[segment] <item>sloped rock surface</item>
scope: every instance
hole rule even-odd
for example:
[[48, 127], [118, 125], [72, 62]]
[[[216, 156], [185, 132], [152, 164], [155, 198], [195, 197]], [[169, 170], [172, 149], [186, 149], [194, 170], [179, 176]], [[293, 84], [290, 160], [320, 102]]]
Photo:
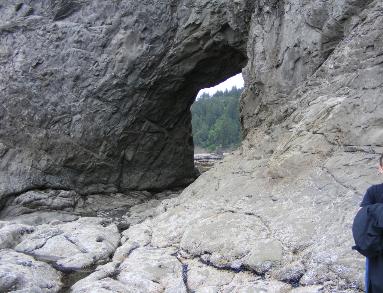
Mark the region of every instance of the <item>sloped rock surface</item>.
[[[337, 183], [328, 184], [332, 176], [315, 168], [309, 173], [296, 179], [291, 187], [291, 178], [277, 179], [269, 179], [274, 184], [262, 183], [263, 179], [254, 177], [259, 172], [267, 174], [268, 169], [260, 166], [258, 161], [250, 158], [246, 161], [235, 156], [203, 175], [177, 198], [165, 200], [161, 204], [166, 211], [139, 224], [134, 225], [124, 232], [123, 245], [115, 252], [114, 261], [121, 262], [133, 253], [140, 253], [140, 247], [176, 246], [186, 265], [190, 260], [197, 261], [202, 268], [213, 268], [223, 277], [228, 272], [234, 275], [238, 272], [248, 272], [255, 277], [261, 272], [270, 282], [277, 278], [283, 285], [280, 292], [289, 292], [294, 289], [291, 285], [298, 286], [307, 287], [308, 292], [316, 292], [321, 288], [326, 292], [356, 292], [363, 287], [363, 272], [364, 260], [351, 250], [352, 240], [350, 235], [342, 232], [349, 228], [360, 197]], [[340, 194], [348, 194], [354, 198], [345, 208], [342, 198], [334, 200]], [[279, 245], [262, 246], [265, 240]], [[271, 290], [267, 282], [262, 285], [265, 290]], [[254, 287], [254, 283], [250, 283], [248, 288]], [[188, 271], [188, 280], [192, 271]], [[344, 208], [347, 213], [340, 213]], [[217, 285], [221, 290], [223, 285]], [[317, 205], [322, 208], [316, 210]]]
[[281, 260], [282, 256], [282, 246], [279, 241], [271, 238], [267, 227], [258, 218], [247, 215], [240, 215], [233, 213], [223, 213], [202, 220], [190, 225], [185, 231], [180, 242], [180, 247], [184, 250], [193, 255], [200, 256], [204, 261], [208, 262], [217, 267], [237, 269], [244, 267], [250, 268], [260, 274], [264, 273], [273, 263]]

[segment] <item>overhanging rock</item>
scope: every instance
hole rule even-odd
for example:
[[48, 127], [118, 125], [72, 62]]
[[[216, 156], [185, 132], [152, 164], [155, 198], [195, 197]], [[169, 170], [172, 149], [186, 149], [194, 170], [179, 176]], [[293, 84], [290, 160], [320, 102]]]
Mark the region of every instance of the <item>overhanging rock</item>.
[[0, 196], [36, 188], [74, 189], [81, 193], [124, 191], [128, 189], [160, 189], [186, 185], [195, 179], [190, 107], [199, 89], [217, 82], [240, 71], [247, 64], [246, 47], [249, 24], [253, 4], [249, 1], [80, 1], [44, 0], [23, 2], [8, 0], [0, 4], [0, 161]]

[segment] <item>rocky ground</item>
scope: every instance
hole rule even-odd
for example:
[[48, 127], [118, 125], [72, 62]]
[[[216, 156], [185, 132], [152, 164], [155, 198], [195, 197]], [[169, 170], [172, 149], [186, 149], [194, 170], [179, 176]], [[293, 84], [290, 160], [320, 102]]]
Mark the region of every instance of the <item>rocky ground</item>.
[[[115, 253], [124, 259], [127, 255], [122, 245], [129, 239], [129, 227], [152, 217], [156, 214], [156, 209], [166, 197], [168, 199], [178, 195], [181, 191], [167, 191], [160, 193], [152, 194], [148, 192], [132, 192], [128, 194], [94, 195], [83, 197], [72, 191], [56, 190], [33, 190], [14, 196], [8, 200], [4, 208], [0, 213], [0, 292], [69, 292], [72, 285], [78, 280], [98, 271], [100, 265], [120, 267], [115, 263], [110, 263]], [[111, 292], [131, 292], [134, 288], [129, 289], [119, 284], [121, 290], [117, 290], [111, 283]], [[87, 292], [97, 292], [94, 286]], [[76, 288], [82, 288], [81, 283]], [[75, 289], [81, 292], [85, 289]]]
[[[245, 146], [200, 176], [197, 181], [183, 191], [170, 191], [154, 194], [147, 192], [133, 192], [126, 194], [80, 196], [73, 191], [53, 190], [36, 190], [16, 195], [9, 199], [1, 213], [0, 240], [0, 292], [290, 292], [359, 292], [363, 287], [363, 259], [351, 250], [352, 240], [349, 233], [339, 233], [340, 229], [349, 229], [361, 195], [337, 182], [336, 177], [325, 169], [315, 168], [293, 180], [275, 176], [265, 182], [265, 160], [258, 158]], [[344, 208], [344, 197], [351, 198]]]

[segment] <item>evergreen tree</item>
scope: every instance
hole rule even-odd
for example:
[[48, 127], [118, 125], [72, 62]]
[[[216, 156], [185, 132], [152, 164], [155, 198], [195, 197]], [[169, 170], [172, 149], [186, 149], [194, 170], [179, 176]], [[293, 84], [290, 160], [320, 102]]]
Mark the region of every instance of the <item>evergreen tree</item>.
[[242, 90], [235, 87], [233, 87], [230, 91], [226, 90], [224, 92], [220, 91], [211, 96], [205, 93], [193, 104], [191, 109], [192, 113], [192, 121], [194, 144], [201, 147], [206, 148], [210, 151], [214, 151], [218, 148], [229, 149], [235, 148], [239, 145], [241, 137], [240, 131], [239, 110], [239, 100]]

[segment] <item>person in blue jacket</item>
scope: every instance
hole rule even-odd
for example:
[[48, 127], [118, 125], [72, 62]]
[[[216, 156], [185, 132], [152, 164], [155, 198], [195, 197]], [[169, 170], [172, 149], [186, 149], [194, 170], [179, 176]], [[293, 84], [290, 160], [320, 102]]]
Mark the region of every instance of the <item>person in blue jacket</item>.
[[[360, 208], [378, 203], [383, 203], [383, 183], [380, 184], [372, 185], [367, 190], [360, 205]], [[376, 266], [371, 266], [371, 261], [376, 262], [376, 260], [370, 260], [366, 256], [366, 260], [365, 283], [365, 289], [366, 293], [375, 293], [372, 287], [370, 280], [371, 274], [379, 274], [383, 272], [376, 272]], [[383, 153], [379, 159], [378, 172], [383, 175]], [[382, 277], [383, 279], [383, 274]]]

